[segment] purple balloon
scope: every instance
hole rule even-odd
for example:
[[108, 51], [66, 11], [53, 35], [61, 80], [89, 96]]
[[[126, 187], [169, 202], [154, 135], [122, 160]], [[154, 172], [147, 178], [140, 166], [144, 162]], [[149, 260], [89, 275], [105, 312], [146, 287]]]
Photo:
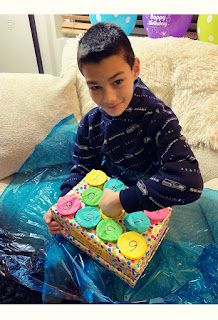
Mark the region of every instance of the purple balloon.
[[144, 28], [150, 38], [159, 38], [171, 36], [178, 37], [183, 37], [184, 35], [187, 31], [190, 24], [192, 20], [193, 15], [170, 15], [157, 14], [153, 14], [149, 15], [143, 15], [143, 22]]

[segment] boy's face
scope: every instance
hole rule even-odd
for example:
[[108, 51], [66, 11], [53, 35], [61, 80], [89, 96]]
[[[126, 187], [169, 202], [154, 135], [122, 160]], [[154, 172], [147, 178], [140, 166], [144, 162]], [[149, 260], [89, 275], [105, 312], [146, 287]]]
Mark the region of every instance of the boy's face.
[[124, 58], [122, 54], [117, 55], [113, 55], [104, 59], [97, 63], [88, 63], [84, 64], [82, 68], [82, 72], [86, 80], [87, 84], [89, 88], [90, 94], [93, 100], [97, 105], [101, 106], [104, 111], [111, 116], [118, 116], [122, 114], [128, 106], [132, 98], [133, 94], [133, 87], [135, 79], [137, 79], [140, 70], [140, 66], [139, 59], [135, 57], [135, 61], [132, 70], [129, 65]]

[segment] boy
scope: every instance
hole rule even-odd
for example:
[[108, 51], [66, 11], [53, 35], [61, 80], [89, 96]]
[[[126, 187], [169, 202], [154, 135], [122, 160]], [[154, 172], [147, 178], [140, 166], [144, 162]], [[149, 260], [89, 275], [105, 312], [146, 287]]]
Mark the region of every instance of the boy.
[[[73, 166], [71, 170], [71, 175], [61, 186], [62, 196], [69, 192], [92, 168], [103, 170], [108, 176], [117, 178], [124, 182], [129, 188], [120, 192], [114, 192], [110, 190], [105, 190], [99, 204], [105, 214], [112, 217], [116, 216], [123, 209], [128, 213], [140, 210], [145, 210], [153, 211], [165, 207], [193, 202], [199, 198], [202, 190], [203, 184], [197, 161], [181, 133], [181, 128], [173, 111], [157, 98], [146, 86], [139, 77], [140, 67], [140, 61], [135, 56], [128, 38], [122, 30], [114, 24], [98, 23], [90, 28], [79, 41], [77, 60], [79, 68], [86, 80], [91, 96], [97, 107], [88, 112], [81, 121], [78, 129], [73, 156]], [[52, 220], [50, 210], [43, 216], [49, 228], [50, 233], [54, 234], [60, 231], [60, 225]]]

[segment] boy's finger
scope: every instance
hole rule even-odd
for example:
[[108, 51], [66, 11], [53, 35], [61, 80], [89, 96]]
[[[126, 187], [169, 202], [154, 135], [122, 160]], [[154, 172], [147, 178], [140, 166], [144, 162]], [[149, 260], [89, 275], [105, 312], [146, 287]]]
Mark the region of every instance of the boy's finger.
[[50, 210], [46, 212], [44, 216], [44, 220], [47, 224], [51, 222], [52, 220], [52, 213]]
[[54, 221], [53, 221], [49, 223], [49, 227], [54, 227], [55, 228], [56, 227], [60, 227], [60, 224], [58, 222]]
[[49, 231], [52, 232], [59, 232], [62, 230], [60, 228], [56, 227], [55, 228], [53, 227], [54, 228], [49, 228]]
[[48, 227], [51, 232], [56, 231], [61, 231], [62, 229], [60, 225], [52, 225], [54, 226], [50, 226]]

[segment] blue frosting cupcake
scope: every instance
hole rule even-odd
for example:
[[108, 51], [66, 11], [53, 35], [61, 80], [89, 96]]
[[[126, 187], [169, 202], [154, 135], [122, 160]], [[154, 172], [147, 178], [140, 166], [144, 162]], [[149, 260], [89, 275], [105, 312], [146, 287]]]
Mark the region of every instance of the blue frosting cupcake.
[[85, 207], [79, 210], [78, 211], [76, 214], [75, 221], [82, 227], [88, 229], [94, 228], [100, 221], [101, 220], [101, 216], [100, 211], [96, 208], [88, 206]]
[[113, 190], [114, 192], [118, 192], [125, 189], [126, 188], [125, 184], [121, 181], [120, 180], [111, 178], [111, 179], [108, 180], [104, 185], [104, 189], [107, 189], [105, 188]]
[[124, 219], [125, 227], [126, 227], [126, 231], [134, 231], [140, 233], [142, 233], [148, 229], [150, 225], [150, 221], [148, 217], [141, 211], [137, 211], [126, 215]]

